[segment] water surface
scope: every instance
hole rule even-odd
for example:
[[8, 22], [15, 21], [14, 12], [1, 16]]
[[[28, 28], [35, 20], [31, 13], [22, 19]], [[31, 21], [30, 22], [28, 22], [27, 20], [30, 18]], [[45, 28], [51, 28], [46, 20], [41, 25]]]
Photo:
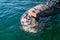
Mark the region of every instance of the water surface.
[[46, 24], [46, 28], [40, 32], [36, 34], [32, 34], [26, 33], [20, 30], [19, 25], [20, 27], [20, 19], [23, 13], [27, 10], [36, 5], [42, 3], [44, 3], [48, 0], [44, 1], [46, 0], [0, 0], [0, 40], [60, 40], [60, 14], [55, 15], [51, 20], [52, 21], [48, 21], [50, 22]]

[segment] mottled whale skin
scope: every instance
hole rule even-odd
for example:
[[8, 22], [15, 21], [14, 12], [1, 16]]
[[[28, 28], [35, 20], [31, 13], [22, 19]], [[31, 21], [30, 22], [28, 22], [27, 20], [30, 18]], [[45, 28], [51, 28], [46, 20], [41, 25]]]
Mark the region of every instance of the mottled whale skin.
[[[23, 31], [31, 33], [37, 33], [38, 32], [45, 27], [45, 23], [44, 22], [40, 22], [40, 23], [35, 20], [36, 19], [31, 16], [29, 16], [30, 14], [29, 15], [30, 11], [35, 11], [36, 13], [40, 13], [40, 10], [43, 11], [47, 9], [52, 6], [52, 4], [49, 5], [49, 7], [47, 5], [43, 4], [38, 4], [40, 5], [37, 5], [34, 7], [28, 10], [22, 15], [20, 23], [21, 23], [21, 29], [23, 29]], [[49, 18], [45, 19], [48, 20], [48, 19]]]

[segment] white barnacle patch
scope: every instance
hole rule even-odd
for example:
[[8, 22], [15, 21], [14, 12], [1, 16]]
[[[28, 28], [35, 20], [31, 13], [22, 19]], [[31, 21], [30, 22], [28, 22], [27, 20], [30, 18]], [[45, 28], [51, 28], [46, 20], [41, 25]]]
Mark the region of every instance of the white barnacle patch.
[[24, 14], [28, 16], [22, 16], [21, 21], [22, 28], [25, 32], [36, 33], [38, 32], [38, 27], [39, 29], [38, 25], [38, 21], [37, 23], [36, 20], [34, 18], [29, 16], [30, 15]]

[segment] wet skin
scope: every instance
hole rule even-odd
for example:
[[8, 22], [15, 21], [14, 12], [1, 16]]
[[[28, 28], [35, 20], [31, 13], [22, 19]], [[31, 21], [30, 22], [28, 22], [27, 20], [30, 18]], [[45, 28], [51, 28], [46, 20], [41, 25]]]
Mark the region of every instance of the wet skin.
[[57, 3], [50, 8], [46, 9], [47, 10], [40, 12], [42, 13], [38, 13], [36, 18], [34, 17], [38, 22], [39, 18], [40, 17], [44, 17], [53, 16], [57, 14], [57, 12], [60, 12], [60, 2], [58, 3]]

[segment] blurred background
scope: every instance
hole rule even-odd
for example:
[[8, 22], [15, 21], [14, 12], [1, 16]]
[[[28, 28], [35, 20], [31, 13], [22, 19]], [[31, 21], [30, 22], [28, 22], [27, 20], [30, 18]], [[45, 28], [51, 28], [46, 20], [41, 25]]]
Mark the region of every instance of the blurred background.
[[[36, 34], [31, 34], [24, 32], [21, 30], [20, 30], [19, 26], [20, 28], [20, 19], [22, 15], [22, 13], [23, 15], [25, 11], [36, 5], [42, 3], [44, 3], [48, 0], [0, 0], [0, 40], [60, 40], [60, 14], [58, 14], [52, 17], [52, 18], [47, 24], [46, 22], [46, 27], [44, 28], [45, 29], [40, 32]], [[58, 11], [57, 13], [59, 13]]]

